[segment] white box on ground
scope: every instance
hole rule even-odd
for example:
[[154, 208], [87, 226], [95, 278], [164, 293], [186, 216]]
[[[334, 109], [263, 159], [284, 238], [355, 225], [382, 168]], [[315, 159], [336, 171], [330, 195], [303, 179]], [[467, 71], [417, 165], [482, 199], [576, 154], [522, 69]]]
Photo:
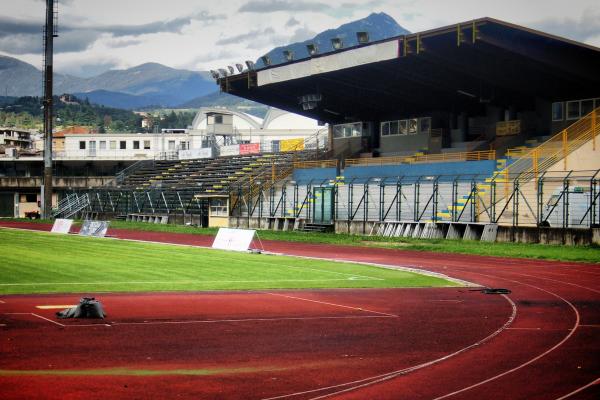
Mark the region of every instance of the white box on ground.
[[73, 219], [56, 219], [54, 222], [51, 232], [54, 233], [68, 234], [73, 223]]
[[256, 231], [254, 230], [237, 229], [227, 228], [220, 228], [213, 243], [212, 248], [225, 250], [240, 251], [248, 251], [254, 237]]

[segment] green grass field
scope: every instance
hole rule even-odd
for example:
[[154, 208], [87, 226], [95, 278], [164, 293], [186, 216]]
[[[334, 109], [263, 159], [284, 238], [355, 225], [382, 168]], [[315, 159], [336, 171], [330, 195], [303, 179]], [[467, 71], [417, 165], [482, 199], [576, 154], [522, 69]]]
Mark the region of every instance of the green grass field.
[[260, 254], [237, 253], [198, 248], [108, 239], [102, 239], [7, 229], [0, 229], [0, 294], [39, 293], [165, 291], [285, 289], [290, 288], [373, 288], [458, 286], [457, 283], [436, 277], [363, 265]]

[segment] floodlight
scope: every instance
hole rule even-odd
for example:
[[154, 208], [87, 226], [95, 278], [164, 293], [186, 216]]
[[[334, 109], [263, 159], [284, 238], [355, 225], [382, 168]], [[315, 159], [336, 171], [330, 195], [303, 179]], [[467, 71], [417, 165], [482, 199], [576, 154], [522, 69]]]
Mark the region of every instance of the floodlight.
[[318, 48], [316, 44], [314, 44], [310, 43], [312, 44], [307, 44], [306, 47], [309, 55], [312, 56], [316, 55], [318, 52]]
[[270, 66], [271, 64], [271, 60], [269, 56], [265, 55], [266, 56], [262, 56], [261, 59], [264, 65], [266, 66]]
[[235, 73], [235, 71], [233, 67], [231, 66], [229, 66], [227, 67], [231, 75], [234, 75]]
[[294, 55], [293, 51], [289, 50], [283, 50], [283, 55], [286, 61], [293, 61], [294, 57]]
[[357, 40], [359, 44], [365, 44], [369, 43], [369, 36], [368, 32], [364, 31], [360, 31], [362, 32], [356, 32], [356, 34]]
[[237, 69], [239, 72], [240, 74], [243, 70], [243, 65], [239, 63], [236, 63], [235, 65]]
[[334, 50], [339, 50], [343, 48], [343, 42], [341, 38], [332, 38], [331, 41], [332, 46]]
[[228, 72], [224, 69], [221, 68], [219, 69], [218, 70], [222, 77], [226, 77], [228, 76]]
[[247, 65], [248, 70], [254, 70], [254, 62], [249, 60], [245, 61], [246, 67]]
[[211, 76], [212, 74], [213, 79], [219, 79], [219, 74], [218, 72], [214, 70], [210, 70]]

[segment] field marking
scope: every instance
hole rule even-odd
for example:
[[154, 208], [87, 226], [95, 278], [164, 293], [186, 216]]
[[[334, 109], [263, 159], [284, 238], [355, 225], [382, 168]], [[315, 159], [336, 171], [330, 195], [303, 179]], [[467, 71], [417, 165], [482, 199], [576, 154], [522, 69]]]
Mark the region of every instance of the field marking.
[[279, 293], [273, 293], [267, 292], [265, 293], [274, 296], [278, 296], [293, 299], [322, 304], [338, 307], [356, 310], [359, 311], [368, 312], [381, 315], [392, 317], [398, 317], [398, 315], [381, 312], [371, 310], [362, 308], [344, 305], [333, 303], [310, 299], [303, 298], [295, 296], [281, 294]]
[[0, 304], [6, 304], [6, 302], [2, 300], [0, 300]]
[[468, 346], [436, 359], [411, 367], [357, 380], [336, 385], [283, 395], [261, 399], [264, 400], [273, 400], [294, 397], [312, 393], [322, 392], [326, 390], [335, 389], [346, 387], [346, 388], [327, 394], [312, 398], [311, 400], [320, 399], [347, 392], [391, 379], [433, 365], [451, 358], [455, 356], [482, 345], [497, 336], [512, 324], [517, 315], [517, 306], [507, 295], [500, 295], [511, 304], [512, 311], [511, 314], [505, 323], [499, 328], [486, 337]]
[[39, 305], [34, 307], [43, 310], [59, 309], [72, 308], [77, 306], [75, 305]]
[[600, 384], [600, 378], [598, 378], [593, 381], [561, 397], [556, 399], [557, 400], [563, 400], [568, 398], [590, 387], [595, 385]]
[[553, 346], [535, 357], [517, 366], [501, 373], [479, 382], [447, 394], [437, 397], [432, 400], [440, 400], [462, 393], [490, 382], [510, 374], [527, 366], [544, 357], [564, 344], [576, 331], [579, 325], [580, 319], [580, 315], [576, 307], [569, 301], [563, 297], [555, 293], [530, 284], [497, 276], [486, 275], [482, 273], [473, 272], [473, 273], [480, 275], [503, 280], [519, 284], [525, 285], [544, 292], [561, 300], [571, 308], [575, 315], [575, 323], [564, 338]]
[[355, 281], [372, 280], [352, 276], [344, 279], [292, 279], [266, 280], [213, 280], [209, 281], [203, 280], [177, 281], [117, 281], [95, 282], [49, 282], [27, 283], [0, 283], [0, 286], [34, 286], [57, 285], [100, 285], [123, 284], [191, 284], [214, 283], [261, 283], [284, 282], [315, 282], [338, 281]]
[[347, 315], [343, 316], [331, 316], [309, 317], [289, 317], [267, 318], [257, 318], [235, 319], [207, 320], [193, 320], [171, 321], [154, 321], [132, 322], [111, 322], [111, 326], [128, 325], [150, 325], [173, 324], [184, 324], [207, 323], [220, 323], [243, 322], [261, 322], [284, 321], [296, 320], [297, 321], [322, 320], [335, 319], [357, 319], [380, 318], [394, 318], [397, 316], [387, 315], [366, 315], [358, 316]]
[[102, 326], [107, 326], [109, 327], [112, 326], [106, 323], [88, 324], [63, 324], [53, 320], [47, 318], [35, 313], [19, 312], [15, 312], [11, 313], [4, 313], [4, 315], [30, 315], [43, 320], [59, 326], [62, 327], [79, 327]]

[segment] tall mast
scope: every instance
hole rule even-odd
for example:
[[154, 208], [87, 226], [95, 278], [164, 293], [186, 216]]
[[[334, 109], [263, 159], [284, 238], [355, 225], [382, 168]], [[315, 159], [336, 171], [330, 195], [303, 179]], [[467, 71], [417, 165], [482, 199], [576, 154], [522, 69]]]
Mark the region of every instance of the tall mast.
[[43, 101], [44, 117], [44, 168], [43, 191], [42, 195], [43, 201], [42, 218], [50, 218], [52, 207], [52, 191], [53, 193], [52, 180], [53, 173], [52, 164], [52, 145], [53, 115], [53, 38], [57, 36], [55, 30], [55, 20], [56, 16], [54, 0], [46, 0], [46, 19], [44, 35], [44, 97]]

